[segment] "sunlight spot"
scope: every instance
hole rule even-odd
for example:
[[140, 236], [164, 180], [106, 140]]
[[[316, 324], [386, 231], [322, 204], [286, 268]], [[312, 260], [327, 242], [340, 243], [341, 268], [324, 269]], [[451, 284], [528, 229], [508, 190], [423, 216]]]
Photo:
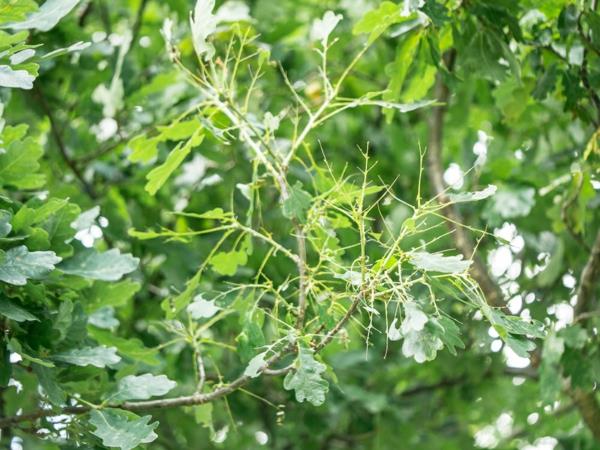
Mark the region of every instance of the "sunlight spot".
[[148, 36], [143, 36], [139, 39], [139, 43], [140, 47], [145, 48], [151, 47], [150, 46], [152, 42], [151, 38]]
[[558, 440], [553, 437], [547, 437], [543, 437], [535, 440], [533, 444], [528, 444], [521, 448], [521, 450], [553, 450], [556, 446], [558, 444]]
[[572, 274], [568, 273], [567, 272], [564, 276], [563, 274], [562, 280], [563, 286], [569, 289], [571, 289], [575, 287], [576, 283], [576, 279]]
[[509, 247], [507, 246], [503, 246], [491, 251], [488, 256], [488, 263], [491, 268], [492, 274], [497, 278], [503, 275], [508, 269], [511, 265], [513, 261], [513, 257]]
[[265, 445], [268, 443], [269, 439], [268, 434], [262, 431], [256, 431], [254, 435], [256, 440], [259, 445]]
[[12, 378], [11, 378], [8, 383], [8, 386], [11, 386], [16, 388], [17, 393], [19, 393], [21, 392], [23, 388], [23, 384], [19, 381]]
[[98, 43], [106, 39], [107, 35], [104, 31], [97, 31], [93, 33], [91, 38], [93, 43]]
[[556, 327], [557, 330], [564, 328], [568, 325], [572, 323], [574, 318], [574, 308], [570, 304], [566, 303], [560, 303], [554, 306], [554, 314], [558, 320]]
[[503, 344], [503, 341], [500, 339], [496, 339], [491, 343], [490, 347], [491, 351], [495, 353], [499, 352], [502, 348]]
[[92, 132], [94, 132], [98, 141], [103, 142], [113, 137], [117, 133], [118, 129], [118, 123], [114, 118], [110, 117], [105, 117], [99, 122], [97, 126], [92, 126]]
[[10, 443], [10, 450], [23, 450], [24, 448], [22, 444], [23, 444], [23, 439], [19, 437], [15, 436], [16, 437], [13, 437]]
[[516, 260], [518, 261], [514, 261], [508, 269], [506, 273], [506, 277], [509, 279], [513, 280], [517, 279], [520, 275], [522, 270], [522, 264], [521, 260]]
[[515, 386], [519, 386], [525, 383], [526, 379], [527, 378], [521, 377], [513, 377], [512, 380], [512, 384]]
[[104, 235], [100, 227], [94, 224], [93, 224], [88, 228], [82, 229], [75, 234], [75, 239], [81, 242], [83, 246], [89, 248], [93, 247], [95, 240], [100, 238]]
[[464, 174], [462, 170], [459, 165], [455, 163], [451, 163], [444, 173], [443, 176], [444, 181], [446, 184], [454, 189], [459, 189], [463, 186], [464, 182]]
[[578, 297], [577, 295], [573, 295], [570, 300], [569, 303], [570, 305], [574, 307], [576, 306], [578, 301]]
[[485, 131], [479, 130], [478, 133], [478, 141], [474, 145], [472, 150], [475, 155], [477, 155], [477, 159], [474, 166], [480, 166], [484, 165], [487, 159], [488, 148], [488, 144], [491, 139]]
[[504, 345], [503, 353], [508, 367], [517, 368], [524, 368], [530, 366], [530, 359], [521, 357], [514, 352], [510, 347]]
[[205, 176], [207, 169], [215, 167], [215, 163], [212, 161], [197, 153], [192, 160], [182, 165], [182, 174], [175, 179], [175, 184], [178, 186], [191, 186], [199, 182]]
[[114, 47], [118, 47], [122, 45], [125, 41], [125, 37], [116, 33], [111, 33], [108, 37], [109, 43]]
[[518, 314], [521, 309], [523, 304], [522, 297], [521, 295], [517, 295], [512, 298], [511, 298], [507, 304], [508, 309], [514, 314]]

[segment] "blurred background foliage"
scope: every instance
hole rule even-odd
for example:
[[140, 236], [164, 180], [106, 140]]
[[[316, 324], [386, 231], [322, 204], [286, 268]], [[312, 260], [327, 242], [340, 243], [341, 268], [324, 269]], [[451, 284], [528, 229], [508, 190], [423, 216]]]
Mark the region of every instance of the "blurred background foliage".
[[[584, 268], [598, 249], [600, 82], [600, 20], [595, 1], [537, 0], [407, 0], [398, 4], [366, 0], [250, 0], [217, 2], [217, 10], [245, 23], [258, 36], [256, 45], [271, 54], [312, 107], [320, 105], [325, 89], [318, 71], [320, 59], [309, 36], [312, 23], [329, 9], [344, 16], [333, 34], [338, 41], [329, 49], [328, 70], [338, 75], [362, 47], [366, 37], [353, 33], [353, 26], [372, 10], [375, 25], [385, 23], [388, 8], [403, 10], [409, 18], [391, 23], [349, 76], [340, 94], [349, 98], [384, 89], [386, 101], [411, 103], [426, 99], [438, 100], [441, 105], [404, 114], [381, 108], [353, 108], [334, 117], [311, 134], [307, 141], [315, 159], [340, 174], [347, 166], [353, 173], [364, 164], [362, 148], [377, 162], [369, 175], [392, 186], [392, 195], [413, 204], [418, 194], [420, 149], [428, 150], [423, 197], [437, 196], [435, 177], [459, 191], [474, 191], [493, 183], [498, 193], [481, 202], [452, 206], [464, 223], [504, 239], [487, 236], [476, 242], [479, 258], [502, 302], [514, 314], [544, 322], [550, 336], [525, 358], [517, 356], [477, 314], [459, 304], [445, 304], [459, 320], [465, 348], [455, 356], [442, 350], [435, 360], [418, 365], [381, 333], [374, 336], [366, 359], [362, 329], [352, 325], [322, 353], [331, 387], [323, 406], [299, 403], [282, 386], [282, 377], [260, 377], [241, 390], [208, 405], [151, 411], [160, 424], [150, 448], [410, 449], [600, 449], [600, 411], [594, 391], [600, 378], [597, 302], [598, 280], [584, 287]], [[241, 141], [225, 145], [209, 133], [154, 197], [144, 189], [148, 172], [166, 157], [175, 144], [166, 140], [157, 143], [157, 155], [131, 162], [136, 137], [169, 123], [196, 103], [199, 95], [172, 63], [160, 31], [166, 18], [172, 19], [181, 59], [190, 67], [197, 65], [188, 22], [192, 0], [82, 0], [57, 26], [46, 32], [32, 29], [26, 44], [40, 44], [38, 55], [81, 42], [89, 43], [52, 58], [39, 58], [39, 74], [31, 89], [0, 89], [6, 125], [28, 124], [30, 136], [44, 148], [40, 171], [46, 177], [45, 196], [69, 200], [72, 210], [66, 224], [98, 205], [99, 210], [72, 245], [120, 249], [140, 259], [139, 268], [119, 284], [86, 283], [74, 278], [63, 280], [75, 292], [70, 299], [98, 323], [87, 335], [101, 344], [117, 347], [128, 363], [115, 368], [120, 377], [153, 366], [178, 383], [181, 390], [196, 383], [190, 349], [175, 344], [158, 353], [147, 351], [166, 341], [167, 332], [155, 323], [165, 317], [161, 304], [166, 296], [181, 291], [218, 240], [213, 235], [170, 240], [140, 240], [130, 236], [127, 230], [156, 230], [163, 226], [183, 232], [207, 225], [203, 221], [167, 214], [172, 210], [202, 212], [218, 207], [247, 210], [247, 200], [236, 185], [251, 183], [253, 168]], [[274, 114], [293, 106], [279, 67], [269, 62], [249, 111], [259, 117], [269, 110]], [[12, 370], [13, 383], [2, 389], [3, 415], [36, 409], [37, 374], [29, 366]], [[69, 423], [73, 439], [63, 443], [60, 430], [49, 441], [36, 438], [31, 430], [14, 428], [2, 438], [14, 448], [74, 448], [87, 431], [85, 424]], [[259, 222], [293, 249], [295, 242], [288, 225], [281, 221], [276, 191], [264, 190], [257, 206]], [[60, 382], [86, 395], [111, 389], [108, 373], [85, 367], [61, 372]], [[224, 373], [209, 372], [209, 378], [231, 380], [249, 359], [238, 339], [238, 354], [214, 347], [208, 350]], [[396, 233], [411, 213], [407, 206], [383, 201], [373, 231]], [[271, 279], [282, 282], [296, 267], [280, 256], [264, 270]], [[462, 247], [439, 226], [421, 239], [435, 240], [438, 251]], [[54, 312], [65, 297], [29, 284], [26, 293], [12, 298], [52, 297]], [[260, 265], [265, 252], [257, 251], [237, 276], [252, 276]], [[227, 283], [217, 274], [208, 271], [200, 286], [207, 291]], [[18, 323], [36, 339], [49, 339], [41, 324]], [[235, 319], [222, 324], [215, 333], [233, 336], [240, 330]], [[24, 202], [41, 193], [10, 189], [13, 202]], [[0, 0], [0, 17], [5, 23], [19, 19], [1, 16], [17, 3]], [[244, 72], [237, 83], [250, 83], [251, 72]], [[591, 292], [582, 310], [581, 289]], [[29, 250], [47, 250], [30, 241]], [[291, 177], [304, 176], [292, 166]]]

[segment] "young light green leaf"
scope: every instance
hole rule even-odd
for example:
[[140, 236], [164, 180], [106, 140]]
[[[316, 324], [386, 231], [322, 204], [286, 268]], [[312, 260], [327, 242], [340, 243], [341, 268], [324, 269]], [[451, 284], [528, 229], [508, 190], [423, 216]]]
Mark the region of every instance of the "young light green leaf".
[[201, 58], [210, 59], [214, 54], [214, 46], [207, 41], [208, 37], [215, 32], [217, 25], [217, 21], [216, 17], [212, 12], [215, 5], [215, 0], [197, 0], [193, 13], [190, 14], [190, 23], [194, 48], [198, 57]]
[[402, 12], [399, 5], [389, 1], [385, 1], [380, 4], [378, 8], [367, 13], [361, 20], [357, 22], [353, 29], [353, 34], [369, 34], [368, 43], [372, 43], [393, 24], [412, 18], [410, 17], [403, 17], [401, 13]]
[[8, 22], [15, 22], [24, 20], [27, 14], [36, 10], [38, 7], [34, 0], [0, 0], [0, 24], [4, 24]]
[[47, 0], [44, 4], [40, 6], [38, 10], [30, 14], [25, 21], [4, 25], [5, 28], [10, 28], [16, 30], [36, 29], [40, 31], [48, 31], [58, 24], [59, 21], [65, 16], [78, 4], [80, 0]]
[[[415, 54], [424, 33], [416, 32], [409, 35], [397, 46], [396, 53], [396, 59], [385, 67], [385, 72], [390, 78], [387, 88], [383, 95], [383, 100], [392, 102], [398, 100], [402, 91], [405, 79], [409, 69], [414, 60]], [[385, 109], [384, 114], [389, 124], [395, 113], [393, 109]]]
[[326, 371], [326, 365], [315, 360], [313, 350], [300, 345], [298, 356], [295, 363], [295, 369], [287, 374], [284, 380], [284, 388], [287, 390], [294, 390], [296, 399], [299, 402], [307, 401], [316, 406], [323, 404], [329, 388], [328, 382], [322, 378], [321, 374]]
[[253, 357], [249, 362], [243, 374], [251, 378], [255, 378], [259, 376], [262, 370], [266, 364], [266, 356], [268, 352], [264, 352], [260, 353]]
[[227, 213], [221, 208], [214, 208], [214, 209], [201, 213], [182, 212], [178, 212], [174, 213], [182, 216], [189, 217], [197, 219], [203, 219], [222, 220], [231, 217], [232, 213]]
[[16, 70], [7, 65], [0, 65], [0, 86], [10, 88], [17, 88], [27, 90], [33, 89], [33, 83], [36, 77], [27, 71], [22, 69]]
[[410, 252], [409, 255], [411, 264], [422, 270], [443, 273], [461, 273], [467, 270], [471, 264], [471, 260], [463, 260], [463, 255], [447, 256], [439, 253], [417, 252]]
[[72, 349], [52, 356], [54, 360], [80, 366], [85, 366], [90, 365], [101, 368], [105, 367], [109, 365], [118, 363], [122, 358], [116, 354], [117, 349], [113, 347], [97, 346], [99, 347], [84, 347]]
[[158, 152], [158, 144], [163, 140], [161, 135], [150, 138], [143, 134], [135, 137], [129, 141], [127, 145], [131, 150], [131, 152], [127, 158], [132, 162], [139, 162], [148, 163], [156, 157]]
[[215, 305], [214, 300], [205, 300], [200, 293], [195, 297], [193, 302], [187, 307], [187, 311], [193, 319], [210, 318], [215, 314], [221, 309]]
[[178, 168], [190, 152], [193, 147], [200, 145], [205, 136], [201, 134], [194, 136], [184, 143], [178, 144], [170, 153], [164, 163], [150, 171], [146, 177], [147, 181], [144, 189], [152, 195], [155, 195], [157, 191], [161, 188], [174, 171]]
[[325, 48], [327, 46], [328, 38], [332, 31], [343, 18], [342, 14], [336, 14], [332, 11], [326, 11], [321, 19], [315, 19], [312, 26], [310, 33], [310, 39], [313, 41], [320, 41]]
[[167, 126], [159, 126], [157, 127], [160, 133], [159, 137], [163, 140], [169, 140], [178, 141], [190, 138], [198, 129], [201, 125], [198, 121], [194, 119], [190, 119], [185, 121], [175, 122]]
[[219, 274], [227, 276], [234, 276], [239, 266], [244, 266], [247, 262], [247, 253], [243, 250], [238, 251], [222, 252], [217, 253], [211, 258], [210, 263], [213, 269]]
[[110, 396], [111, 401], [140, 400], [146, 400], [152, 397], [164, 395], [176, 387], [177, 383], [171, 380], [165, 375], [160, 375], [156, 376], [151, 374], [145, 374], [140, 376], [130, 375], [119, 380], [116, 394]]
[[282, 202], [282, 211], [284, 216], [290, 219], [295, 219], [302, 223], [306, 222], [306, 212], [310, 207], [312, 200], [311, 195], [302, 189], [302, 183], [298, 182], [290, 188], [289, 197]]
[[448, 196], [451, 202], [454, 203], [477, 201], [485, 199], [495, 194], [497, 190], [497, 187], [493, 185], [489, 185], [484, 189], [479, 191], [462, 193], [450, 194]]
[[63, 262], [58, 268], [65, 273], [95, 280], [112, 281], [116, 281], [121, 279], [123, 275], [133, 272], [138, 267], [139, 259], [134, 257], [130, 254], [121, 254], [118, 249], [113, 249], [100, 253], [94, 249], [85, 249]]
[[39, 321], [39, 319], [35, 316], [23, 308], [8, 300], [0, 299], [0, 314], [6, 317], [11, 320], [18, 322], [29, 321]]
[[0, 251], [0, 281], [15, 285], [25, 285], [30, 278], [36, 279], [45, 276], [54, 269], [56, 264], [60, 262], [61, 258], [51, 251], [43, 251], [29, 252], [26, 246], [19, 246], [10, 249], [6, 252]]
[[100, 438], [104, 446], [108, 447], [119, 448], [122, 450], [130, 450], [135, 448], [142, 444], [153, 442], [158, 436], [154, 433], [154, 429], [158, 426], [158, 422], [147, 424], [151, 420], [151, 416], [140, 417], [132, 413], [120, 410], [110, 408], [106, 408], [101, 410], [91, 410], [89, 423], [95, 427], [93, 434]]

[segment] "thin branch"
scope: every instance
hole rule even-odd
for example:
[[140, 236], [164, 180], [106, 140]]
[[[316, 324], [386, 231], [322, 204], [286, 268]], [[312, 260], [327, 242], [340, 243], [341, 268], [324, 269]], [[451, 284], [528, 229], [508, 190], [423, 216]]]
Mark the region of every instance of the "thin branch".
[[[199, 405], [215, 401], [232, 393], [249, 382], [252, 378], [242, 374], [232, 382], [209, 393], [195, 393], [191, 395], [163, 399], [132, 402], [126, 402], [122, 404], [109, 405], [105, 407], [124, 409], [133, 412], [154, 409], [163, 409], [184, 406]], [[33, 421], [45, 417], [51, 417], [64, 414], [79, 415], [87, 413], [92, 409], [88, 406], [72, 406], [63, 408], [59, 411], [44, 409], [29, 413], [0, 419], [0, 429], [9, 428], [21, 422]], [[348, 321], [358, 306], [361, 296], [357, 295], [353, 300], [345, 315], [338, 322], [314, 348], [316, 353], [325, 347]], [[266, 361], [265, 366], [258, 372], [265, 373], [269, 372], [278, 373], [284, 373], [292, 369], [287, 367], [282, 370], [269, 371], [268, 369], [286, 354], [295, 351], [294, 347], [289, 346], [283, 350], [276, 353]]]
[[140, 31], [143, 20], [144, 13], [147, 6], [148, 0], [141, 0], [137, 11], [135, 21], [132, 27], [132, 46], [134, 46]]
[[600, 229], [597, 234], [586, 263], [580, 277], [577, 293], [577, 303], [575, 307], [575, 316], [578, 317], [583, 314], [588, 313], [590, 309], [590, 304], [594, 299], [594, 292], [597, 287], [596, 283], [600, 273]]
[[42, 110], [49, 120], [51, 128], [51, 132], [62, 158], [67, 165], [81, 184], [87, 193], [92, 199], [96, 199], [96, 194], [93, 188], [85, 179], [82, 173], [75, 163], [70, 157], [60, 131], [58, 124], [42, 90], [36, 84], [33, 89], [33, 93], [37, 100]]
[[[600, 275], [600, 229], [597, 234], [589, 256], [580, 277], [577, 293], [577, 303], [575, 307], [575, 314], [576, 320], [583, 321], [590, 315], [590, 308], [595, 296], [595, 291], [597, 288], [597, 282]], [[600, 441], [600, 407], [594, 391], [587, 391], [580, 388], [569, 389], [568, 393], [571, 397], [579, 410], [583, 419], [597, 441]]]

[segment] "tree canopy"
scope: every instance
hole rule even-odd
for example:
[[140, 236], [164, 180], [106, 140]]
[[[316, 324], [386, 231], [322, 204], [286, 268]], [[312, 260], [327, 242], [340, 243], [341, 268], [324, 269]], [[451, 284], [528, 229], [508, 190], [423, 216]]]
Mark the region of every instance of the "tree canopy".
[[0, 424], [2, 445], [12, 449], [133, 448], [412, 449], [600, 449], [600, 303], [600, 17], [596, 0], [400, 0], [194, 0], [0, 0]]

